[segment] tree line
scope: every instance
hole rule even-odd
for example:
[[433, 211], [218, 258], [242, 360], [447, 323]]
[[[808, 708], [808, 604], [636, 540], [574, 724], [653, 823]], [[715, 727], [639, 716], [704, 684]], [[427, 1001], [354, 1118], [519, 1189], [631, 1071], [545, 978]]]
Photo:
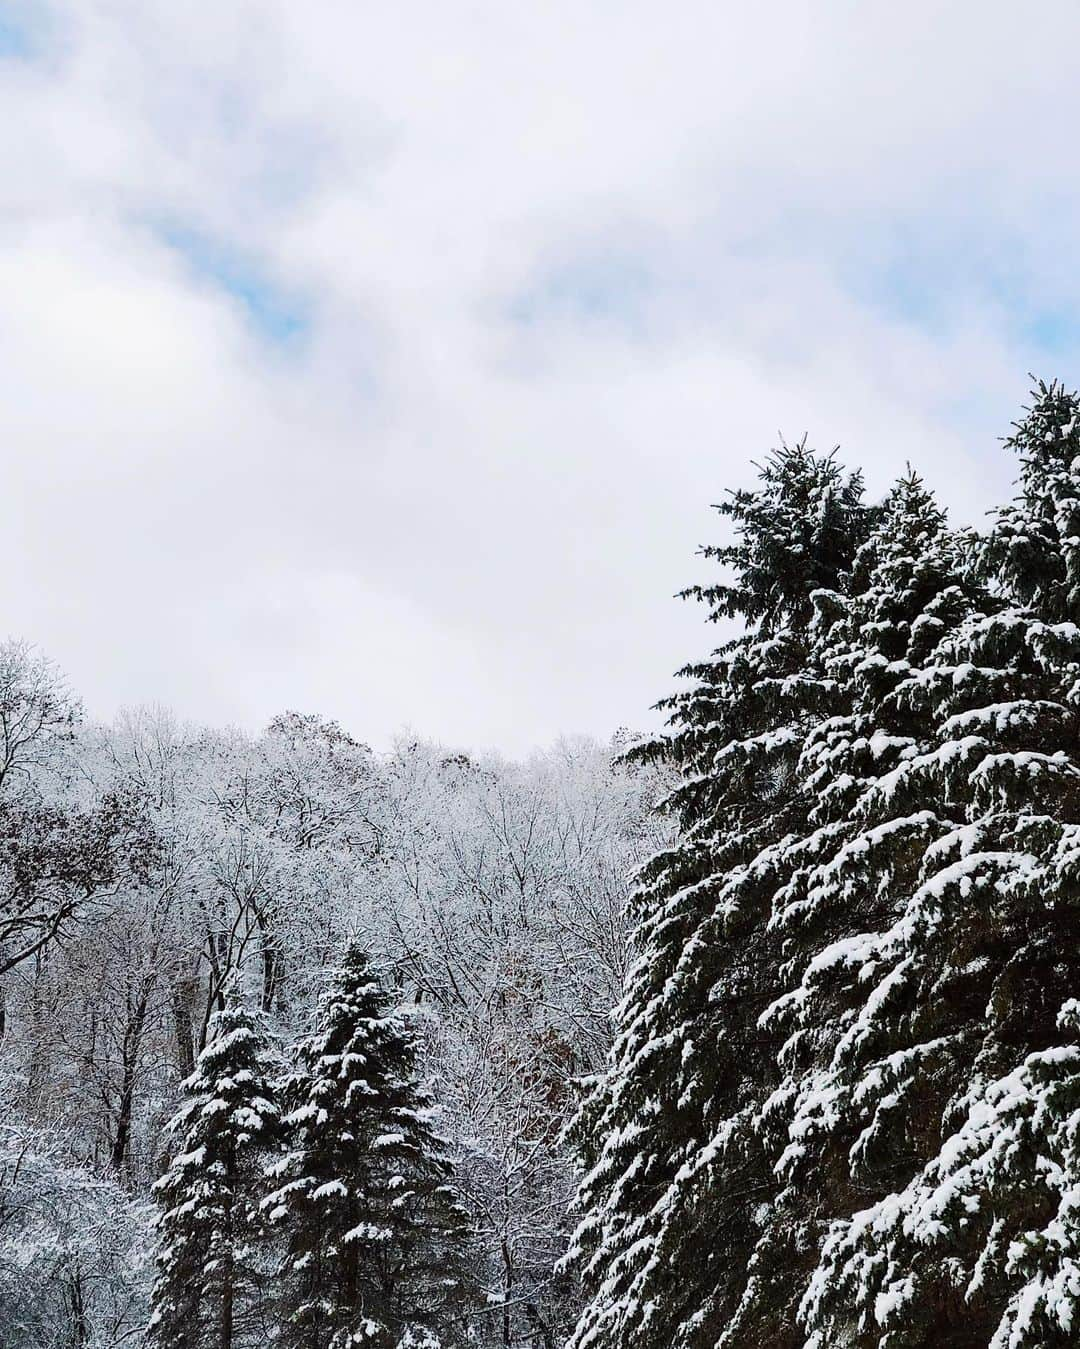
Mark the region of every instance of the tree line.
[[1080, 397], [1043, 383], [1006, 442], [1019, 461], [1019, 494], [982, 528], [956, 528], [911, 468], [876, 502], [834, 455], [783, 444], [720, 508], [726, 538], [704, 550], [719, 578], [684, 592], [733, 635], [684, 670], [661, 735], [563, 743], [518, 765], [407, 740], [378, 756], [330, 720], [285, 713], [258, 736], [186, 726], [145, 708], [103, 726], [88, 721], [50, 663], [17, 642], [0, 651], [0, 1326], [15, 1349], [110, 1349], [145, 1338], [173, 1349], [237, 1349], [266, 1340], [305, 1349], [432, 1349], [460, 1344], [551, 1349], [1055, 1349], [1077, 1340], [1080, 1266]]
[[[554, 1270], [568, 1240], [574, 1169], [559, 1139], [581, 1075], [600, 1070], [610, 1039], [608, 1016], [628, 959], [625, 872], [653, 849], [667, 827], [650, 816], [658, 777], [619, 765], [622, 744], [569, 739], [519, 764], [405, 738], [380, 755], [323, 717], [284, 713], [259, 735], [184, 724], [159, 708], [132, 708], [107, 725], [90, 721], [59, 671], [30, 645], [9, 640], [0, 650], [0, 1340], [14, 1349], [95, 1349], [143, 1342], [155, 1297], [169, 1188], [190, 1125], [170, 1126], [198, 1097], [230, 1015], [245, 1015], [271, 1055], [275, 1133], [260, 1134], [259, 1165], [297, 1150], [299, 1047], [325, 1031], [325, 999], [353, 949], [364, 954], [386, 1002], [387, 1035], [402, 1014], [400, 1055], [414, 1055], [415, 1091], [435, 1082], [454, 1194], [469, 1215], [467, 1323], [472, 1343], [557, 1345], [577, 1309], [574, 1280]], [[259, 1209], [266, 1230], [252, 1248], [253, 1271], [277, 1289], [291, 1222]], [[237, 1283], [233, 1335], [287, 1324], [285, 1305], [266, 1296], [250, 1306]], [[185, 1344], [222, 1343], [209, 1292]]]

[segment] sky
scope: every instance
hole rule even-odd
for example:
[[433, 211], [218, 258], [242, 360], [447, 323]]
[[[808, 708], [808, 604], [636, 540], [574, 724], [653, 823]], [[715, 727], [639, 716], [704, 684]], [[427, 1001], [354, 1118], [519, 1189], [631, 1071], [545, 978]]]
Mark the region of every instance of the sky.
[[35, 642], [63, 668], [95, 717], [133, 703], [166, 703], [184, 718], [258, 728], [284, 707], [324, 713], [378, 747], [402, 731], [518, 755], [561, 734], [648, 727], [677, 667], [707, 651], [715, 634], [673, 592], [708, 575], [695, 549], [718, 538], [711, 503], [748, 480], [780, 435], [840, 451], [879, 496], [910, 460], [964, 523], [1010, 495], [1014, 466], [1000, 443], [1036, 375], [1080, 383], [1079, 6], [965, 0], [900, 6], [844, 0], [750, 6], [723, 0], [530, 0], [354, 0], [0, 0], [0, 613], [0, 630]]

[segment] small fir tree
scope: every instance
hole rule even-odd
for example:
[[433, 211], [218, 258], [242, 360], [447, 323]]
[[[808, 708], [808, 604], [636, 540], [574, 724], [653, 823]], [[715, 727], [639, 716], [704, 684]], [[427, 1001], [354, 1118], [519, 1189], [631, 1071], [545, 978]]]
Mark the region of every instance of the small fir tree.
[[469, 1285], [466, 1267], [467, 1217], [455, 1195], [452, 1166], [445, 1144], [433, 1128], [433, 1102], [417, 1082], [417, 1036], [407, 1016], [393, 1010], [362, 949], [354, 944], [319, 1007], [317, 1031], [296, 1048], [297, 1068], [286, 1083], [288, 1151], [272, 1172], [277, 1187], [265, 1202], [270, 1218], [283, 1232], [287, 1255], [281, 1278], [280, 1343], [290, 1349], [395, 1349], [399, 1346], [453, 1344], [463, 1337], [461, 1319]]
[[239, 1003], [232, 1002], [210, 1022], [208, 1042], [183, 1088], [186, 1098], [168, 1129], [180, 1142], [167, 1171], [154, 1188], [161, 1210], [158, 1222], [159, 1249], [149, 1332], [151, 1342], [163, 1349], [242, 1349], [262, 1343], [266, 1335], [265, 1302], [268, 1266], [260, 1204], [266, 1150], [274, 1143], [279, 1114], [273, 1098], [274, 1063], [260, 1023]]

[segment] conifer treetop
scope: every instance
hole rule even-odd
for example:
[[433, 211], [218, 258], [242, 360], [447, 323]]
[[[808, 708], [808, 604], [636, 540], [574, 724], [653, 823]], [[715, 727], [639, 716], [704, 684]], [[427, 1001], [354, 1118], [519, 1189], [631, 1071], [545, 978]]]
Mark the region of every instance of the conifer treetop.
[[467, 1292], [464, 1255], [469, 1222], [456, 1194], [448, 1148], [436, 1131], [433, 1101], [416, 1076], [419, 1041], [413, 1019], [394, 1007], [361, 945], [352, 943], [320, 999], [315, 1030], [296, 1047], [296, 1068], [285, 1082], [287, 1151], [271, 1170], [276, 1187], [263, 1202], [271, 1221], [283, 1234], [287, 1254], [281, 1278], [282, 1344], [300, 1349], [340, 1349], [363, 1344], [369, 1349], [450, 1342], [460, 1329], [459, 1313]]
[[1001, 511], [986, 542], [986, 568], [1020, 602], [1037, 606], [1042, 616], [1051, 622], [1076, 621], [1080, 614], [1080, 397], [1055, 381], [1038, 383], [1033, 391], [1033, 402], [1004, 443], [1018, 454], [1021, 467], [1019, 498]]
[[680, 596], [699, 600], [709, 607], [709, 620], [736, 619], [766, 635], [784, 626], [802, 628], [814, 614], [810, 598], [814, 590], [835, 585], [836, 577], [849, 569], [858, 535], [852, 528], [852, 516], [869, 513], [862, 501], [863, 480], [860, 472], [846, 474], [833, 452], [824, 455], [809, 448], [805, 437], [792, 446], [783, 443], [759, 465], [756, 488], [732, 490], [714, 509], [733, 522], [735, 542], [702, 547], [701, 553], [727, 569], [732, 578], [709, 586], [689, 586]]

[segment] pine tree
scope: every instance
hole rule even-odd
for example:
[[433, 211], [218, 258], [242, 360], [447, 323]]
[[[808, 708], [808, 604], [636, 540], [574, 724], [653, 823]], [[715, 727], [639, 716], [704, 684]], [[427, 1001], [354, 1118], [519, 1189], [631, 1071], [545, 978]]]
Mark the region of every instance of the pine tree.
[[278, 1187], [265, 1202], [271, 1218], [283, 1231], [288, 1252], [282, 1278], [280, 1343], [298, 1349], [394, 1349], [399, 1345], [455, 1344], [461, 1336], [460, 1318], [469, 1283], [466, 1270], [467, 1217], [455, 1196], [452, 1163], [432, 1123], [433, 1105], [416, 1080], [418, 1040], [408, 1018], [392, 1009], [361, 948], [354, 944], [320, 1005], [317, 1030], [296, 1048], [297, 1068], [287, 1083], [289, 1151], [273, 1172]]
[[273, 1142], [279, 1114], [273, 1098], [274, 1064], [260, 1024], [241, 1004], [233, 1002], [211, 1020], [207, 1043], [192, 1075], [182, 1084], [186, 1099], [168, 1128], [181, 1141], [167, 1171], [154, 1188], [160, 1205], [158, 1271], [152, 1299], [150, 1340], [164, 1349], [236, 1349], [261, 1343], [265, 1337], [264, 1298], [267, 1271], [264, 1230], [259, 1207], [265, 1151]]
[[889, 493], [872, 534], [856, 557], [848, 594], [820, 591], [814, 595], [823, 667], [835, 679], [845, 712], [824, 721], [808, 735], [798, 770], [813, 801], [806, 834], [792, 836], [775, 853], [776, 888], [770, 930], [781, 940], [789, 991], [762, 1014], [762, 1028], [787, 1034], [777, 1056], [781, 1078], [757, 1122], [782, 1187], [749, 1262], [753, 1272], [743, 1300], [725, 1331], [727, 1343], [754, 1343], [763, 1308], [776, 1307], [797, 1343], [796, 1312], [829, 1219], [847, 1215], [908, 1176], [918, 1150], [910, 1130], [923, 1108], [925, 1061], [893, 1062], [888, 1092], [868, 1092], [863, 1078], [836, 1070], [835, 1057], [863, 1004], [880, 934], [895, 919], [914, 883], [924, 851], [954, 825], [949, 808], [929, 792], [916, 799], [889, 786], [933, 746], [934, 722], [915, 693], [922, 686], [942, 639], [988, 599], [971, 571], [969, 540], [953, 534], [918, 476], [911, 473]]
[[933, 743], [880, 783], [878, 797], [916, 805], [933, 801], [953, 825], [922, 849], [913, 886], [899, 896], [896, 920], [862, 948], [865, 997], [837, 1047], [833, 1064], [870, 1124], [858, 1142], [860, 1164], [883, 1170], [899, 1155], [893, 1189], [832, 1227], [802, 1308], [810, 1346], [992, 1346], [996, 1349], [1050, 1349], [1076, 1343], [1080, 1274], [1077, 1228], [1080, 1049], [1075, 994], [1080, 984], [1080, 722], [1080, 630], [1076, 625], [1080, 547], [1080, 402], [1055, 386], [1043, 386], [1012, 440], [1022, 460], [1022, 497], [999, 520], [981, 552], [984, 577], [1001, 602], [963, 619], [937, 646], [932, 663], [908, 689], [909, 703], [933, 717]]
[[[836, 683], [821, 668], [811, 629], [814, 591], [841, 589], [870, 522], [858, 476], [846, 478], [833, 458], [815, 455], [802, 444], [784, 448], [765, 462], [756, 491], [734, 493], [719, 509], [734, 525], [734, 543], [705, 551], [728, 571], [722, 583], [685, 592], [706, 604], [710, 620], [741, 620], [747, 630], [708, 660], [681, 671], [694, 685], [666, 703], [672, 734], [642, 753], [673, 762], [683, 779], [664, 807], [680, 821], [681, 839], [643, 868], [636, 891], [638, 959], [629, 977], [607, 1075], [584, 1108], [578, 1132], [589, 1169], [579, 1193], [580, 1222], [568, 1260], [580, 1272], [589, 1301], [571, 1342], [575, 1349], [713, 1349], [746, 1290], [747, 1262], [775, 1196], [776, 1182], [752, 1122], [776, 1081], [774, 1045], [758, 1028], [758, 1017], [781, 991], [778, 946], [766, 929], [775, 885], [774, 849], [804, 828], [810, 801], [795, 772], [809, 731], [835, 708]], [[783, 1325], [759, 1323], [757, 1344], [794, 1344]]]

